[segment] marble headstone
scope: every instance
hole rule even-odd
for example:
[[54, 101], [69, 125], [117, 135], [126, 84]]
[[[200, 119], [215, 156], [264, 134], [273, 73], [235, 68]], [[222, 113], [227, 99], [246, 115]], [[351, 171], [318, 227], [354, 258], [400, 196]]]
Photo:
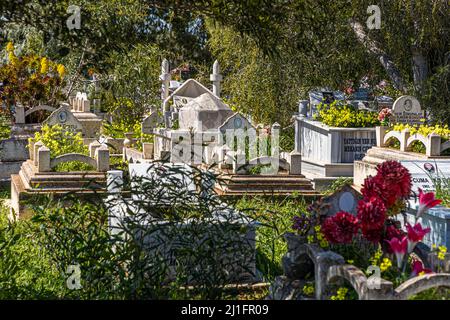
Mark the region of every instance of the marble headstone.
[[401, 96], [394, 102], [393, 107], [393, 113], [395, 122], [399, 123], [412, 124], [421, 124], [421, 121], [424, 117], [424, 113], [421, 108], [419, 101], [415, 97], [411, 96]]
[[83, 132], [83, 127], [81, 123], [73, 114], [70, 109], [69, 105], [64, 105], [59, 108], [53, 112], [51, 114], [42, 124], [47, 125], [53, 126], [54, 125], [58, 125], [62, 126], [66, 130], [74, 131]]
[[323, 213], [327, 216], [334, 216], [337, 212], [344, 211], [356, 215], [358, 202], [362, 199], [362, 195], [349, 185], [345, 185], [340, 189], [336, 191], [332, 194], [328, 196], [323, 198], [322, 202], [324, 207], [326, 211]]

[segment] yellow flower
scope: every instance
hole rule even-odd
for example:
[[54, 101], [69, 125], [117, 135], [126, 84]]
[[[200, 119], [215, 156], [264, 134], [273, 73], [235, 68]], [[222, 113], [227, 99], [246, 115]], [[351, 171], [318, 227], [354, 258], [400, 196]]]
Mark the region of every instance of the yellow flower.
[[61, 79], [65, 76], [66, 71], [64, 65], [60, 64], [58, 64], [57, 67], [57, 71]]
[[308, 243], [310, 244], [314, 242], [314, 236], [312, 235], [308, 235], [307, 238]]
[[337, 293], [336, 295], [331, 297], [331, 300], [345, 300], [346, 296], [348, 292], [348, 289], [344, 287], [337, 289]]
[[6, 51], [9, 53], [14, 51], [14, 46], [12, 42], [11, 41], [9, 42], [8, 43], [6, 47]]
[[319, 241], [319, 243], [320, 247], [325, 248], [329, 246], [329, 244], [327, 240], [325, 239], [323, 239]]
[[9, 52], [8, 56], [9, 62], [12, 64], [10, 65], [16, 66], [18, 63], [18, 59], [14, 54], [13, 52]]
[[46, 57], [43, 57], [40, 62], [41, 66], [40, 73], [42, 74], [46, 74], [48, 71], [48, 61]]
[[354, 264], [354, 260], [347, 260], [347, 263], [350, 264]]
[[444, 260], [447, 252], [447, 248], [444, 246], [439, 246], [438, 251], [439, 249], [438, 254], [438, 259], [440, 260]]
[[312, 296], [314, 293], [314, 287], [311, 285], [305, 285], [302, 290], [304, 294], [308, 296]]
[[388, 258], [384, 258], [381, 264], [380, 263], [380, 268], [381, 272], [383, 272], [389, 269], [392, 265], [392, 263], [390, 259]]

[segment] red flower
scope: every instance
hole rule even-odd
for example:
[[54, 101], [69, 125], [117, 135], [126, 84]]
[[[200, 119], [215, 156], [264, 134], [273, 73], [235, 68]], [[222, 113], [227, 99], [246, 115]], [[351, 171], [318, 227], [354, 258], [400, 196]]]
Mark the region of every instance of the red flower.
[[408, 170], [404, 167], [397, 161], [385, 161], [377, 166], [377, 177], [382, 178], [384, 187], [396, 193], [396, 196], [403, 198], [410, 196], [412, 184], [411, 181], [411, 176]]
[[397, 264], [400, 269], [402, 266], [403, 259], [407, 251], [408, 243], [407, 239], [408, 238], [404, 237], [400, 240], [398, 238], [394, 238], [389, 241], [387, 241], [389, 244], [391, 249], [394, 253], [397, 259]]
[[361, 192], [365, 199], [369, 199], [373, 197], [379, 197], [381, 196], [383, 192], [382, 188], [383, 186], [380, 180], [372, 176], [370, 176], [364, 180], [364, 183], [362, 187]]
[[392, 238], [397, 238], [399, 239], [403, 237], [404, 235], [401, 230], [392, 225], [389, 225], [386, 229], [386, 239], [389, 240], [394, 239]]
[[382, 200], [387, 208], [388, 208], [395, 204], [399, 197], [400, 192], [397, 185], [393, 184], [389, 185], [385, 184], [383, 177], [377, 174], [377, 176], [373, 177], [369, 177], [365, 179], [363, 187], [361, 191], [363, 195], [365, 200], [367, 200], [373, 197], [376, 197]]
[[357, 212], [358, 212], [357, 216], [361, 223], [361, 227], [363, 235], [367, 240], [374, 242], [379, 242], [381, 238], [383, 229], [385, 223], [386, 217], [386, 208], [383, 201], [376, 197], [371, 197], [368, 201], [362, 200], [358, 203]]
[[417, 213], [417, 217], [419, 217], [430, 208], [431, 208], [437, 205], [441, 204], [442, 200], [438, 199], [435, 199], [435, 195], [433, 192], [425, 193], [419, 187], [419, 208]]
[[422, 240], [426, 234], [430, 232], [431, 228], [427, 228], [423, 229], [420, 223], [415, 224], [413, 228], [409, 223], [406, 223], [406, 227], [408, 234], [407, 233], [408, 243], [408, 252], [412, 252], [416, 244]]
[[424, 274], [431, 273], [432, 273], [432, 270], [424, 267], [423, 263], [419, 260], [414, 260], [411, 265], [412, 271], [411, 276], [414, 277], [419, 275], [422, 273], [426, 273]]
[[351, 243], [354, 235], [356, 235], [359, 229], [359, 222], [357, 218], [351, 214], [343, 211], [341, 211], [335, 215], [326, 219], [322, 225], [322, 231], [326, 239], [331, 243]]
[[374, 243], [379, 243], [381, 240], [382, 239], [383, 227], [377, 228], [370, 228], [370, 227], [366, 225], [362, 225], [361, 229], [362, 231], [362, 233], [365, 239]]
[[357, 208], [358, 215], [357, 216], [361, 223], [366, 226], [370, 229], [378, 229], [384, 225], [386, 217], [386, 208], [382, 200], [376, 197], [372, 197], [367, 201], [363, 200], [359, 201]]

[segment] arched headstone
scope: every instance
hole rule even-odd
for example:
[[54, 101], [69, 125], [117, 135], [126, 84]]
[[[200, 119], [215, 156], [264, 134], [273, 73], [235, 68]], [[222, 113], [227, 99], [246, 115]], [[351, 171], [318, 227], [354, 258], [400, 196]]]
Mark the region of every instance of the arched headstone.
[[393, 111], [395, 122], [399, 123], [412, 124], [421, 124], [424, 117], [424, 113], [421, 108], [419, 101], [414, 97], [405, 95], [400, 97], [394, 102], [393, 107]]

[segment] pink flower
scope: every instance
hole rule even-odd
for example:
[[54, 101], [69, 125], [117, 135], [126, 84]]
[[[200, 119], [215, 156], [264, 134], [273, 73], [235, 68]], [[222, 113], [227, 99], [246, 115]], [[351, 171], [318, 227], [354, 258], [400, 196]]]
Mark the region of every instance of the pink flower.
[[413, 228], [409, 223], [406, 223], [406, 227], [408, 234], [407, 233], [408, 245], [408, 253], [411, 253], [418, 242], [422, 241], [422, 240], [426, 234], [430, 232], [431, 228], [427, 228], [423, 229], [420, 223], [415, 224]]
[[433, 192], [425, 193], [419, 187], [419, 208], [417, 213], [417, 217], [419, 217], [429, 209], [439, 204], [443, 201], [439, 199], [435, 199], [435, 195]]
[[424, 268], [424, 266], [422, 262], [418, 260], [414, 260], [411, 265], [412, 271], [411, 276], [414, 277], [422, 274], [422, 273], [426, 274], [428, 273], [432, 273], [432, 270], [427, 268]]
[[404, 237], [400, 240], [397, 238], [393, 238], [390, 240], [386, 240], [389, 244], [391, 249], [394, 253], [396, 257], [397, 261], [397, 265], [400, 269], [402, 266], [403, 259], [407, 251], [408, 246], [408, 242], [406, 237]]

